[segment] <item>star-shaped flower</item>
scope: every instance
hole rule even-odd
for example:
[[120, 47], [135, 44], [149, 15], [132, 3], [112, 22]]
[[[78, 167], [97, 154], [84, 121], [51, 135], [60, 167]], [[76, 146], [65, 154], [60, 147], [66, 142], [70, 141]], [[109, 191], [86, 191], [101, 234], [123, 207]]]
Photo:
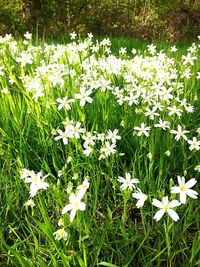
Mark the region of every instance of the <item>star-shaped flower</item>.
[[197, 197], [198, 193], [190, 188], [194, 186], [197, 182], [198, 181], [194, 178], [190, 179], [189, 181], [185, 183], [185, 177], [183, 176], [177, 176], [179, 186], [175, 186], [171, 188], [171, 193], [175, 193], [173, 194], [179, 193], [180, 195], [180, 203], [185, 204], [186, 202], [186, 197], [188, 196], [192, 198], [197, 199]]
[[182, 204], [178, 201], [176, 200], [172, 200], [170, 203], [167, 196], [166, 196], [162, 198], [162, 202], [156, 199], [153, 199], [152, 204], [157, 207], [161, 209], [155, 213], [154, 218], [157, 221], [159, 221], [165, 213], [168, 213], [170, 216], [174, 221], [178, 221], [179, 220], [179, 216], [178, 215], [173, 209], [173, 208], [181, 205]]

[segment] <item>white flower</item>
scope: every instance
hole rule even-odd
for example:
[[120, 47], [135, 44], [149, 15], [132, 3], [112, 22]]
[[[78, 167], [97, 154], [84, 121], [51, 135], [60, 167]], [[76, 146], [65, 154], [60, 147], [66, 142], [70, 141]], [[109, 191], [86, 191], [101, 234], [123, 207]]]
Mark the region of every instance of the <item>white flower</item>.
[[149, 135], [148, 131], [150, 130], [150, 127], [146, 126], [146, 124], [145, 123], [141, 123], [141, 126], [139, 127], [134, 127], [135, 130], [139, 131], [137, 134], [137, 136], [141, 136], [143, 134], [148, 137]]
[[64, 144], [66, 144], [64, 145], [68, 144], [69, 131], [64, 131], [64, 132], [59, 129], [57, 131], [59, 135], [54, 138], [55, 141], [56, 139], [56, 141], [60, 139], [62, 139]]
[[168, 113], [169, 115], [170, 116], [174, 114], [178, 115], [179, 118], [181, 116], [183, 111], [175, 106], [171, 106], [173, 107], [168, 107], [168, 110], [171, 112]]
[[54, 235], [56, 240], [62, 240], [60, 239], [67, 240], [68, 236], [67, 232], [63, 229], [65, 228], [62, 228], [58, 230], [53, 233], [53, 235]]
[[141, 189], [139, 189], [132, 194], [133, 198], [139, 199], [138, 200], [136, 204], [137, 209], [138, 208], [142, 208], [144, 204], [145, 200], [146, 201], [148, 197], [146, 194], [142, 193]]
[[[34, 197], [36, 194], [38, 190], [42, 189], [46, 190], [49, 186], [45, 181], [44, 183], [44, 179], [49, 176], [49, 174], [45, 175], [41, 180], [42, 173], [40, 172], [36, 174], [34, 171], [30, 171], [26, 169], [22, 169], [20, 178], [25, 180], [26, 183], [30, 183], [30, 189], [29, 193], [31, 197]], [[29, 201], [28, 203], [30, 204]]]
[[55, 72], [55, 73], [49, 76], [48, 75], [48, 79], [54, 87], [58, 84], [62, 87], [64, 86], [64, 80], [63, 78], [59, 72]]
[[157, 109], [157, 107], [153, 107], [153, 109], [151, 110], [148, 108], [146, 108], [146, 112], [143, 114], [146, 116], [150, 116], [148, 117], [152, 120], [154, 120], [154, 116], [159, 116], [160, 114], [154, 111], [158, 110]]
[[195, 60], [198, 58], [194, 56], [190, 56], [192, 55], [189, 53], [185, 56], [186, 55], [182, 55], [183, 63], [183, 65], [186, 65], [188, 63], [192, 65], [194, 65], [194, 60]]
[[100, 152], [105, 154], [106, 157], [110, 156], [110, 155], [115, 153], [116, 151], [115, 147], [116, 149], [116, 144], [114, 143], [110, 144], [109, 142], [105, 142], [105, 147], [102, 147], [100, 150]]
[[160, 119], [159, 117], [159, 123], [154, 125], [154, 127], [160, 128], [164, 130], [166, 130], [167, 128], [171, 128], [169, 126], [169, 122], [167, 121], [162, 121], [161, 117]]
[[186, 50], [193, 54], [194, 53], [198, 52], [197, 51], [197, 47], [195, 43], [192, 43], [191, 47], [190, 47]]
[[134, 56], [137, 52], [137, 51], [134, 47], [131, 51], [131, 52]]
[[123, 184], [119, 187], [123, 190], [127, 189], [127, 188], [131, 190], [133, 190], [135, 188], [135, 184], [140, 182], [139, 181], [137, 178], [132, 179], [131, 176], [131, 174], [129, 173], [125, 173], [125, 178], [124, 178], [120, 176], [119, 175], [117, 180]]
[[90, 154], [91, 156], [92, 151], [93, 153], [93, 148], [89, 146], [85, 147], [85, 150], [83, 152], [83, 153], [87, 158]]
[[127, 49], [124, 47], [120, 47], [119, 52], [121, 55], [125, 55], [127, 53]]
[[78, 196], [77, 196], [73, 193], [71, 194], [70, 194], [69, 198], [70, 204], [66, 205], [63, 209], [62, 212], [62, 214], [64, 214], [71, 210], [70, 215], [70, 221], [71, 223], [74, 219], [77, 211], [78, 210], [84, 211], [86, 206], [84, 202], [81, 202], [81, 198]]
[[26, 32], [24, 35], [25, 38], [29, 40], [32, 38], [32, 34], [27, 31]]
[[189, 79], [190, 78], [192, 74], [190, 69], [188, 68], [184, 70], [181, 76], [181, 78], [184, 78]]
[[139, 94], [136, 94], [132, 92], [131, 93], [130, 91], [129, 96], [125, 96], [124, 100], [125, 99], [127, 102], [128, 100], [128, 105], [131, 106], [134, 104], [137, 105], [138, 103]]
[[45, 182], [44, 181], [45, 178], [49, 176], [49, 174], [45, 175], [42, 179], [40, 178], [42, 174], [40, 171], [39, 173], [38, 173], [33, 177], [25, 179], [25, 182], [30, 183], [31, 183], [30, 188], [30, 192], [29, 192], [31, 197], [33, 197], [37, 194], [38, 190], [42, 189], [45, 190], [49, 187], [49, 184]]
[[161, 100], [167, 101], [171, 99], [173, 99], [173, 95], [171, 93], [173, 90], [173, 88], [171, 87], [167, 89], [168, 88], [162, 87], [164, 88], [160, 88], [162, 89], [160, 93], [158, 94], [161, 96]]
[[87, 131], [83, 128], [81, 128], [81, 123], [79, 122], [77, 122], [75, 126], [73, 125], [69, 125], [68, 129], [69, 131], [69, 135], [70, 133], [71, 137], [73, 137], [77, 139], [81, 138], [80, 137], [80, 133], [84, 133]]
[[178, 221], [179, 220], [179, 216], [178, 215], [172, 208], [182, 205], [181, 204], [180, 202], [176, 200], [172, 200], [170, 203], [167, 196], [162, 198], [162, 202], [158, 201], [157, 199], [153, 199], [152, 204], [157, 207], [161, 209], [155, 213], [154, 218], [157, 221], [159, 221], [165, 213], [168, 213], [170, 216], [174, 221]]
[[189, 150], [190, 148], [190, 150], [197, 149], [195, 150], [200, 150], [200, 141], [198, 141], [196, 137], [193, 137], [193, 140], [189, 140], [187, 141], [189, 145], [190, 144]]
[[88, 38], [91, 39], [93, 38], [93, 34], [92, 33], [88, 33]]
[[148, 51], [150, 54], [154, 55], [156, 52], [156, 46], [152, 44], [151, 45], [147, 45]]
[[93, 53], [97, 53], [99, 50], [99, 46], [97, 44], [96, 46], [94, 45], [90, 47], [92, 48], [91, 49]]
[[22, 56], [20, 58], [16, 58], [17, 63], [18, 62], [21, 62], [21, 66], [23, 67], [27, 65], [25, 64], [32, 64], [33, 63], [32, 58], [33, 58], [32, 55], [24, 52], [23, 51], [20, 55]]
[[55, 101], [61, 104], [58, 106], [58, 110], [62, 110], [60, 109], [64, 108], [67, 110], [70, 110], [71, 108], [69, 104], [70, 103], [74, 102], [74, 99], [69, 99], [66, 97], [65, 97], [62, 99], [59, 98]]
[[194, 112], [194, 108], [191, 104], [187, 104], [189, 105], [185, 106], [185, 110], [189, 113], [193, 113]]
[[90, 97], [89, 96], [92, 92], [92, 90], [88, 90], [86, 91], [84, 87], [81, 87], [80, 90], [80, 94], [75, 94], [75, 98], [78, 99], [80, 99], [80, 106], [85, 106], [86, 101], [87, 102], [92, 103], [93, 99]]
[[185, 177], [183, 176], [177, 176], [179, 186], [175, 186], [171, 188], [171, 193], [175, 194], [178, 193], [180, 194], [180, 202], [183, 204], [187, 203], [186, 202], [186, 196], [188, 196], [192, 198], [197, 199], [197, 197], [198, 193], [190, 188], [194, 186], [197, 182], [197, 180], [193, 178], [189, 180], [189, 181], [185, 183]]
[[177, 142], [181, 137], [187, 141], [187, 135], [186, 137], [185, 133], [189, 133], [190, 132], [186, 130], [182, 130], [182, 126], [180, 125], [178, 125], [177, 131], [175, 130], [171, 130], [170, 133], [175, 134], [176, 134], [175, 139]]
[[178, 50], [175, 45], [173, 46], [171, 46], [170, 51], [172, 52], [176, 52]]
[[111, 42], [109, 38], [104, 38], [100, 43], [101, 46], [110, 46], [111, 44]]
[[113, 132], [110, 130], [107, 131], [107, 134], [106, 139], [111, 139], [112, 141], [112, 143], [116, 143], [116, 140], [120, 140], [121, 138], [122, 137], [118, 135], [118, 131], [116, 128]]
[[75, 39], [77, 35], [74, 30], [71, 34], [70, 32], [70, 36], [71, 40]]
[[91, 133], [92, 132], [87, 132], [86, 135], [82, 136], [82, 139], [85, 140], [84, 144], [83, 145], [85, 149], [86, 147], [87, 149], [88, 145], [94, 146], [95, 144], [94, 140], [96, 140], [96, 136]]
[[98, 141], [104, 142], [105, 138], [105, 133], [99, 133], [97, 136], [97, 140], [100, 140]]

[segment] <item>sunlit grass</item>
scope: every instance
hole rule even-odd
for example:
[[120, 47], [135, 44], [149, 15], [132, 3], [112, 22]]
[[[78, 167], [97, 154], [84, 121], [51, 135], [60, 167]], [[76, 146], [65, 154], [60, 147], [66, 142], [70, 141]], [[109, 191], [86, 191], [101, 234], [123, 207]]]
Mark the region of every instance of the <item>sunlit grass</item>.
[[[181, 191], [187, 193], [186, 204], [173, 187], [178, 186], [177, 176], [183, 177], [193, 185], [191, 190], [199, 191], [200, 137], [200, 84], [199, 41], [187, 47], [173, 47], [169, 44], [160, 44], [152, 45], [138, 41], [114, 40], [112, 44], [109, 39], [95, 40], [90, 36], [81, 40], [72, 35], [70, 42], [61, 45], [53, 44], [49, 45], [43, 42], [33, 45], [34, 41], [27, 33], [25, 39], [16, 41], [10, 36], [0, 39], [0, 86], [0, 165], [0, 197], [2, 205], [0, 211], [0, 262], [9, 266], [161, 266], [198, 266], [200, 249], [199, 212], [197, 193], [192, 193], [183, 185]], [[164, 209], [163, 214], [157, 213], [159, 209]], [[173, 208], [168, 204], [175, 200]], [[164, 204], [158, 204], [162, 199]]]

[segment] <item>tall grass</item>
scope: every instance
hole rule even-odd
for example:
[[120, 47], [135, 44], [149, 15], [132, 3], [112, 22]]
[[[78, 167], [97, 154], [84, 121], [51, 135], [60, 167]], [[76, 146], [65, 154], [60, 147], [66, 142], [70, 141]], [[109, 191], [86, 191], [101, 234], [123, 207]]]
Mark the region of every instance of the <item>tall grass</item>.
[[[191, 150], [188, 141], [200, 136], [200, 108], [199, 104], [200, 92], [199, 42], [174, 53], [169, 45], [162, 44], [160, 48], [120, 40], [110, 43], [109, 39], [93, 40], [91, 36], [60, 45], [43, 43], [34, 45], [31, 36], [26, 35], [24, 40], [16, 41], [11, 36], [1, 37], [0, 63], [0, 82], [1, 86], [0, 101], [0, 197], [1, 201], [0, 218], [0, 262], [5, 266], [143, 266], [198, 266], [200, 249], [199, 214], [198, 200], [187, 197], [186, 202], [175, 209], [180, 218], [176, 223], [167, 213], [158, 221], [153, 218], [158, 209], [152, 203], [153, 198], [160, 200], [165, 196], [169, 196], [170, 200], [179, 200], [179, 194], [171, 194], [171, 188], [177, 185], [177, 176], [185, 176], [186, 182], [192, 178], [199, 179], [200, 154], [198, 146]], [[63, 208], [70, 203], [70, 195], [74, 192], [76, 196], [82, 192], [80, 200], [87, 205], [84, 211], [77, 209], [75, 218], [70, 221], [70, 211], [62, 215]], [[128, 173], [139, 180], [132, 191], [128, 185], [123, 191], [118, 177], [124, 177]], [[138, 188], [148, 197], [143, 207], [137, 209], [132, 193]], [[181, 137], [178, 142], [171, 130], [177, 130], [178, 125], [188, 131], [186, 140]], [[41, 177], [50, 174], [40, 183], [49, 185], [44, 191], [33, 181], [41, 170]], [[138, 128], [143, 123], [150, 127], [149, 136], [142, 133], [140, 137]], [[159, 121], [159, 117], [168, 122], [170, 127], [165, 130], [155, 126]], [[89, 131], [94, 138], [95, 145], [86, 145], [84, 137]], [[80, 88], [84, 88], [90, 99], [81, 104]], [[158, 106], [153, 119], [145, 113], [156, 105]], [[69, 107], [59, 107], [64, 97], [75, 101], [68, 103]], [[165, 99], [157, 92], [171, 89], [169, 98]], [[76, 136], [73, 127], [80, 121], [80, 139]], [[109, 138], [109, 129], [113, 132], [116, 128], [119, 138]], [[106, 154], [106, 141], [116, 150]], [[181, 114], [169, 114], [172, 106], [180, 110]], [[60, 239], [56, 233], [60, 228], [67, 236]], [[83, 184], [84, 180], [88, 182], [86, 189], [76, 189]], [[67, 145], [60, 135], [66, 131]], [[131, 91], [135, 97], [135, 102], [130, 103]], [[183, 55], [190, 55], [191, 59], [187, 62]], [[199, 187], [198, 182], [193, 189], [198, 191]], [[31, 187], [38, 190], [31, 194]], [[98, 134], [106, 135], [101, 140]], [[126, 53], [121, 47], [127, 47]], [[191, 71], [191, 76], [187, 74], [187, 70]]]

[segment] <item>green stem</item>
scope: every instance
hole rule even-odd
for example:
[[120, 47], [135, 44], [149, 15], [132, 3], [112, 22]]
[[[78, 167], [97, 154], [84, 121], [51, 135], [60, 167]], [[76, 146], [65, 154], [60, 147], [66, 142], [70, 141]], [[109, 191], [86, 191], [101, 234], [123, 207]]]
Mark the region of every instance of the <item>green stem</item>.
[[165, 238], [167, 250], [168, 259], [167, 260], [167, 267], [171, 267], [171, 249], [170, 242], [171, 244], [170, 239], [169, 230], [170, 232], [169, 225], [169, 214], [167, 218], [167, 224], [165, 221], [164, 225], [165, 233]]

